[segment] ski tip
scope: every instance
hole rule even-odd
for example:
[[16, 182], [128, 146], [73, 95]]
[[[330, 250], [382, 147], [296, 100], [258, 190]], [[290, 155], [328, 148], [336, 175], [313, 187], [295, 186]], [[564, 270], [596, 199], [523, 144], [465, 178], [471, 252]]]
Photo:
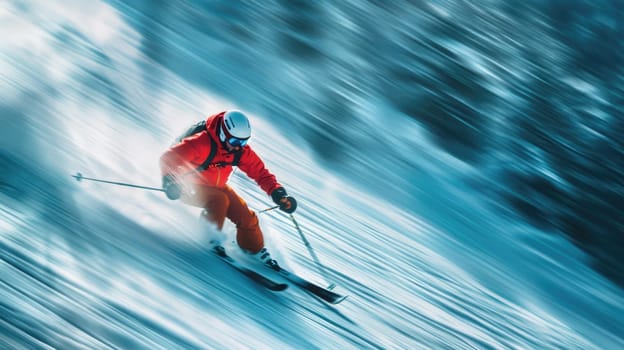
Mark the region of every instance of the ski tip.
[[332, 283], [326, 288], [331, 291], [332, 290], [336, 287], [336, 284], [334, 283]]
[[341, 296], [341, 297], [329, 303], [333, 304], [331, 305], [336, 305], [340, 303], [345, 300], [348, 296], [344, 295], [346, 296]]
[[282, 283], [281, 283], [270, 287], [269, 290], [277, 292], [280, 292], [285, 290], [288, 288], [288, 284]]

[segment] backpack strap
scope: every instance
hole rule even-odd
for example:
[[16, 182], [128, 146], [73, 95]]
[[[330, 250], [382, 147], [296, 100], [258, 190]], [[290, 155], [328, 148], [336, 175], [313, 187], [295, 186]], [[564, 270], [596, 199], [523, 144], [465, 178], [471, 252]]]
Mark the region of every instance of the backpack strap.
[[210, 140], [210, 152], [208, 156], [204, 162], [196, 169], [199, 173], [211, 167], [218, 166], [219, 163], [211, 164], [211, 163], [215, 156], [217, 151], [217, 144], [215, 140], [208, 133], [208, 136]]
[[[215, 163], [210, 163], [214, 157], [213, 153], [216, 153], [216, 147], [216, 143], [211, 139], [211, 148], [212, 146], [211, 153], [201, 166], [195, 169], [200, 172], [210, 168], [230, 166], [238, 166], [240, 159], [242, 155], [242, 152], [236, 152], [233, 161], [230, 163], [224, 161]], [[214, 152], [212, 150], [214, 148]]]
[[236, 152], [233, 160], [231, 164], [233, 166], [238, 166], [239, 163], [243, 153], [243, 150], [238, 151], [240, 152]]

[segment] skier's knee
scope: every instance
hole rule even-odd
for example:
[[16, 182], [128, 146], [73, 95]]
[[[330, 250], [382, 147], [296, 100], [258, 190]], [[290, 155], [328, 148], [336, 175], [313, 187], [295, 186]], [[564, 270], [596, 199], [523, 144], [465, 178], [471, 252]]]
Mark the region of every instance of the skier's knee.
[[263, 236], [261, 231], [259, 229], [251, 231], [239, 231], [236, 238], [238, 244], [240, 248], [252, 254], [259, 252], [264, 246]]

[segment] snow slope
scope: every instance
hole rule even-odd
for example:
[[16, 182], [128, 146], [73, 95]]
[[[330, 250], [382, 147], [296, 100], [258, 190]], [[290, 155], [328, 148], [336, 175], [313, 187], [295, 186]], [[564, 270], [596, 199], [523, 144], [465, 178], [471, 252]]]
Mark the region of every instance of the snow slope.
[[[615, 349], [624, 347], [624, 293], [588, 266], [586, 256], [563, 237], [548, 235], [519, 220], [502, 215], [465, 183], [466, 173], [479, 177], [481, 171], [428, 141], [427, 131], [387, 104], [359, 101], [359, 108], [380, 112], [366, 121], [369, 127], [386, 130], [388, 117], [414, 139], [409, 145], [399, 139], [388, 148], [412, 155], [405, 162], [386, 149], [371, 149], [358, 157], [349, 152], [336, 159], [325, 158], [318, 149], [340, 145], [340, 140], [312, 142], [302, 142], [301, 125], [322, 124], [335, 131], [334, 120], [295, 114], [286, 119], [264, 112], [257, 101], [263, 100], [270, 106], [297, 104], [246, 82], [289, 73], [289, 57], [268, 56], [256, 66], [243, 55], [203, 61], [209, 47], [228, 53], [226, 37], [199, 47], [187, 46], [182, 33], [165, 20], [159, 23], [163, 40], [148, 39], [135, 22], [155, 20], [139, 11], [152, 3], [58, 2], [8, 2], [0, 3], [0, 25], [4, 34], [0, 39], [0, 137], [0, 349], [203, 349], [288, 348], [499, 349], [516, 348]], [[260, 214], [269, 250], [287, 267], [319, 283], [335, 282], [349, 298], [336, 307], [329, 306], [292, 287], [279, 295], [261, 289], [214, 258], [206, 248], [214, 229], [198, 220], [198, 209], [169, 201], [159, 193], [72, 180], [69, 175], [81, 170], [82, 175], [155, 186], [159, 183], [157, 159], [175, 135], [210, 112], [236, 107], [250, 111], [254, 136], [251, 144], [300, 204], [296, 217], [330, 277], [325, 282], [286, 215], [276, 211]], [[230, 181], [257, 211], [272, 205], [254, 183], [237, 172]], [[160, 17], [202, 20], [182, 16], [175, 7], [162, 9]], [[300, 109], [307, 107], [305, 82], [300, 83]], [[256, 13], [242, 5], [237, 11], [252, 19]], [[367, 155], [378, 161], [377, 172], [370, 172]], [[319, 42], [299, 43], [302, 50], [313, 50]], [[243, 258], [232, 244], [228, 244], [233, 256]], [[166, 62], [154, 57], [155, 50], [167, 57]], [[202, 77], [216, 71], [209, 84]], [[165, 47], [144, 48], [156, 41]], [[358, 139], [371, 136], [363, 128]], [[324, 10], [331, 12], [331, 4], [323, 3]], [[195, 9], [200, 17], [212, 14]], [[270, 51], [270, 40], [260, 46]], [[349, 87], [336, 92], [349, 95]], [[223, 14], [233, 9], [224, 4]]]

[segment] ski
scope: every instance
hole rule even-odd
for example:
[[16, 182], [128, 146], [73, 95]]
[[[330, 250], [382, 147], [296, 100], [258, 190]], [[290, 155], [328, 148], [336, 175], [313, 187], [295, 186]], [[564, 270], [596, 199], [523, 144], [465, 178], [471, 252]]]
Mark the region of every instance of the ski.
[[327, 302], [334, 305], [339, 303], [343, 301], [347, 296], [342, 295], [334, 292], [326, 288], [321, 287], [299, 276], [280, 267], [279, 270], [274, 270], [281, 276], [295, 285], [302, 289]]
[[[277, 270], [267, 265], [266, 267], [277, 273], [286, 280], [291, 282], [296, 286], [317, 297], [331, 304], [338, 304], [344, 300], [346, 296], [334, 292], [326, 288], [321, 287], [299, 276], [280, 267]], [[223, 246], [217, 245], [213, 248], [214, 253], [224, 261], [237, 270], [255, 282], [272, 291], [284, 291], [289, 284], [277, 282], [255, 271], [248, 268], [228, 255]]]
[[261, 274], [246, 267], [239, 262], [228, 255], [225, 250], [223, 246], [218, 245], [213, 248], [215, 254], [231, 266], [255, 282], [268, 289], [272, 291], [281, 291], [285, 290], [288, 286], [288, 284], [276, 282], [266, 277]]

